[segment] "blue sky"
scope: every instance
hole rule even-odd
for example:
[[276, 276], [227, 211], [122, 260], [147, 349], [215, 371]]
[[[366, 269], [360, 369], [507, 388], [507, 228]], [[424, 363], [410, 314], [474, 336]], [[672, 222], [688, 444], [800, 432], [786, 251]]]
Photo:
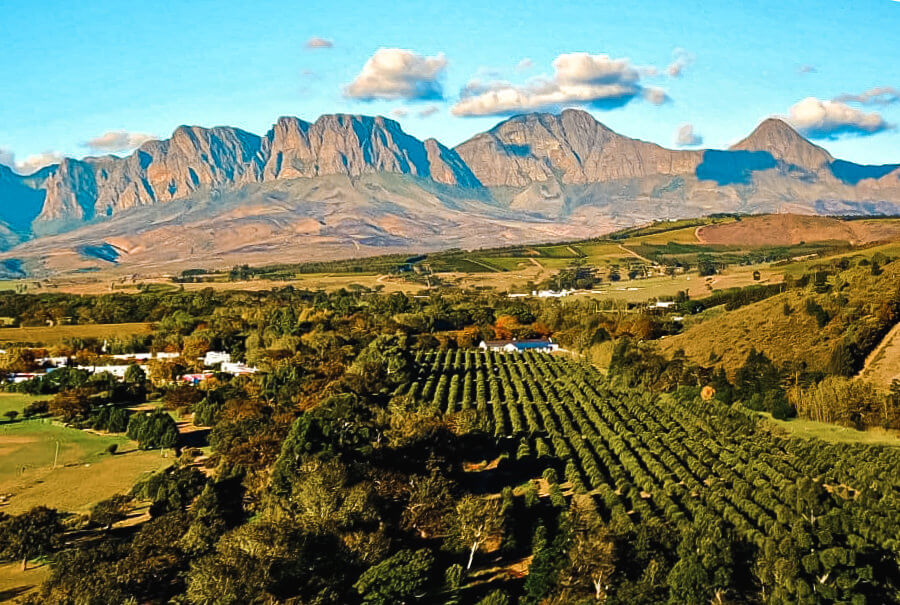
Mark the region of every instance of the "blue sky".
[[[385, 5], [366, 2], [191, 1], [160, 9], [154, 3], [90, 2], [0, 2], [0, 35], [6, 55], [0, 67], [0, 160], [30, 167], [29, 156], [55, 152], [78, 157], [139, 142], [142, 134], [165, 138], [180, 124], [239, 126], [262, 135], [281, 114], [312, 120], [326, 112], [394, 115], [409, 133], [454, 145], [515, 112], [515, 102], [492, 115], [497, 95], [526, 100], [521, 107], [547, 109], [581, 105], [620, 133], [675, 147], [676, 131], [687, 123], [703, 147], [724, 147], [750, 132], [757, 123], [769, 115], [788, 115], [796, 105], [795, 123], [838, 157], [866, 163], [900, 162], [900, 47], [900, 1], [872, 0], [844, 3], [815, 1], [677, 2], [652, 0], [613, 2], [430, 2], [395, 0]], [[412, 68], [428, 73], [401, 74], [412, 87], [405, 91], [382, 84], [374, 67], [368, 80], [348, 89], [380, 48], [408, 50]], [[331, 41], [329, 48], [306, 48], [312, 36]], [[682, 68], [678, 78], [665, 73], [674, 62]], [[483, 113], [475, 118], [453, 114]]]

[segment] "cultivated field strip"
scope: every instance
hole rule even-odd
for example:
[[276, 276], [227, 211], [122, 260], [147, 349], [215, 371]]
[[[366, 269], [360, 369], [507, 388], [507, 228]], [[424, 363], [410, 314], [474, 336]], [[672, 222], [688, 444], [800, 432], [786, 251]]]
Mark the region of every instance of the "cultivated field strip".
[[418, 374], [407, 392], [425, 405], [449, 415], [473, 410], [517, 461], [534, 464], [538, 472], [548, 466], [564, 470], [564, 478], [576, 493], [589, 494], [607, 521], [628, 525], [656, 516], [677, 525], [713, 519], [724, 520], [739, 539], [760, 549], [778, 550], [787, 535], [792, 548], [799, 548], [805, 574], [815, 581], [837, 566], [852, 570], [855, 581], [864, 581], [868, 569], [882, 559], [900, 554], [897, 531], [900, 526], [900, 453], [897, 449], [784, 438], [772, 435], [744, 413], [715, 402], [682, 402], [674, 397], [613, 388], [599, 372], [570, 358], [530, 352], [518, 355], [464, 350], [418, 354]]

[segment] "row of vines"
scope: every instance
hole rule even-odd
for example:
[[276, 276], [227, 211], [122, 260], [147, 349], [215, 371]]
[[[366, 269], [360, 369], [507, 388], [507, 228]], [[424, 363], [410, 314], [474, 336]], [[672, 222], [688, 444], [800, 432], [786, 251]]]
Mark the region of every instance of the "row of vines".
[[876, 602], [897, 590], [900, 549], [900, 454], [894, 448], [829, 444], [815, 440], [791, 439], [773, 435], [744, 413], [715, 402], [681, 401], [671, 396], [614, 388], [597, 370], [570, 358], [539, 353], [510, 354], [460, 350], [422, 353], [416, 357], [418, 373], [407, 389], [408, 396], [447, 415], [472, 411], [517, 460], [562, 471], [566, 489], [591, 497], [607, 522], [628, 525], [655, 516], [677, 526], [700, 523], [717, 524], [744, 550], [751, 552], [749, 573], [770, 602]]

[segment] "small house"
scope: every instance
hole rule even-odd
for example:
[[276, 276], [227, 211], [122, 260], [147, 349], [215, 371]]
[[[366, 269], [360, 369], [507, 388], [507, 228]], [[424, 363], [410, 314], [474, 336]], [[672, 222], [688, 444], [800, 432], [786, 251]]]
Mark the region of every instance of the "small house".
[[558, 345], [550, 339], [526, 339], [518, 340], [515, 339], [511, 340], [490, 340], [481, 342], [479, 348], [488, 351], [495, 351], [507, 353], [519, 353], [527, 351], [544, 352], [553, 352], [559, 349]]

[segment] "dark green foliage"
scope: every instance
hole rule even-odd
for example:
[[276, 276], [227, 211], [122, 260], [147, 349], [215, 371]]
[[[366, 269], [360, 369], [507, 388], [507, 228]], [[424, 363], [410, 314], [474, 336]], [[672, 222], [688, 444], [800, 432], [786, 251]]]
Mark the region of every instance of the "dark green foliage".
[[24, 570], [29, 559], [48, 555], [62, 545], [61, 539], [63, 528], [61, 521], [61, 514], [57, 511], [43, 506], [39, 506], [19, 515], [4, 518], [0, 515], [0, 558], [7, 560], [21, 561]]
[[355, 459], [371, 451], [371, 440], [375, 437], [370, 418], [371, 411], [364, 407], [355, 395], [345, 394], [329, 398], [312, 411], [301, 414], [293, 424], [273, 469], [272, 485], [276, 492], [283, 495], [290, 494], [291, 484], [304, 457], [311, 457], [323, 460], [338, 458], [349, 460]]
[[512, 602], [508, 594], [502, 590], [494, 590], [489, 593], [476, 604], [479, 605], [510, 605]]
[[717, 273], [717, 268], [716, 263], [711, 255], [706, 253], [700, 253], [697, 258], [697, 268], [700, 276], [710, 276]]
[[840, 376], [852, 376], [856, 373], [857, 355], [854, 346], [845, 339], [841, 339], [833, 348], [826, 367], [827, 372]]
[[176, 423], [168, 413], [158, 408], [154, 412], [133, 414], [128, 422], [127, 429], [127, 436], [138, 442], [140, 449], [173, 448], [178, 442], [178, 429]]
[[165, 602], [185, 590], [183, 574], [187, 571], [188, 561], [179, 543], [186, 526], [186, 514], [174, 513], [152, 519], [141, 526], [129, 541], [122, 542], [111, 536], [85, 543], [75, 542], [54, 557], [51, 575], [44, 585], [36, 603], [86, 603]]
[[562, 561], [561, 557], [566, 538], [562, 535], [553, 540], [549, 539], [546, 527], [541, 524], [536, 527], [532, 541], [532, 563], [523, 588], [523, 604], [538, 604], [553, 590]]
[[174, 467], [153, 474], [136, 484], [132, 490], [132, 494], [138, 498], [152, 501], [150, 512], [156, 517], [172, 511], [180, 511], [186, 509], [202, 491], [207, 481], [206, 477], [193, 467]]
[[29, 418], [42, 415], [47, 413], [49, 409], [49, 403], [46, 401], [35, 401], [26, 405], [23, 410], [23, 417]]
[[129, 495], [118, 494], [110, 498], [102, 501], [96, 504], [91, 508], [90, 517], [92, 523], [96, 524], [105, 529], [110, 529], [114, 523], [125, 519], [130, 508], [130, 504], [133, 498]]
[[374, 605], [394, 605], [400, 603], [420, 602], [418, 597], [424, 596], [424, 588], [429, 581], [434, 558], [431, 552], [425, 548], [416, 551], [402, 550], [382, 562], [371, 567], [362, 574], [353, 586], [360, 595], [363, 603]]
[[91, 377], [90, 371], [74, 368], [64, 367], [55, 370], [43, 376], [38, 376], [30, 380], [14, 385], [15, 390], [24, 393], [35, 395], [54, 394], [64, 391], [84, 386]]
[[91, 418], [93, 428], [97, 430], [104, 430], [113, 433], [124, 433], [128, 428], [131, 412], [126, 408], [111, 405], [107, 405], [98, 409]]
[[211, 426], [215, 425], [224, 406], [224, 401], [220, 401], [212, 395], [208, 395], [193, 406], [194, 415], [193, 420], [194, 424], [198, 426]]
[[217, 603], [234, 605], [257, 602], [281, 602], [288, 601], [321, 605], [343, 605], [354, 602], [353, 579], [356, 575], [358, 567], [344, 545], [333, 535], [307, 533], [286, 523], [256, 522], [247, 524], [223, 536], [214, 553], [201, 558], [192, 563], [187, 586], [188, 601], [195, 603]]
[[540, 289], [547, 289], [559, 291], [563, 290], [582, 289], [590, 289], [594, 287], [602, 281], [598, 273], [596, 268], [585, 265], [583, 261], [575, 260], [570, 267], [564, 268], [548, 279], [540, 284]]

